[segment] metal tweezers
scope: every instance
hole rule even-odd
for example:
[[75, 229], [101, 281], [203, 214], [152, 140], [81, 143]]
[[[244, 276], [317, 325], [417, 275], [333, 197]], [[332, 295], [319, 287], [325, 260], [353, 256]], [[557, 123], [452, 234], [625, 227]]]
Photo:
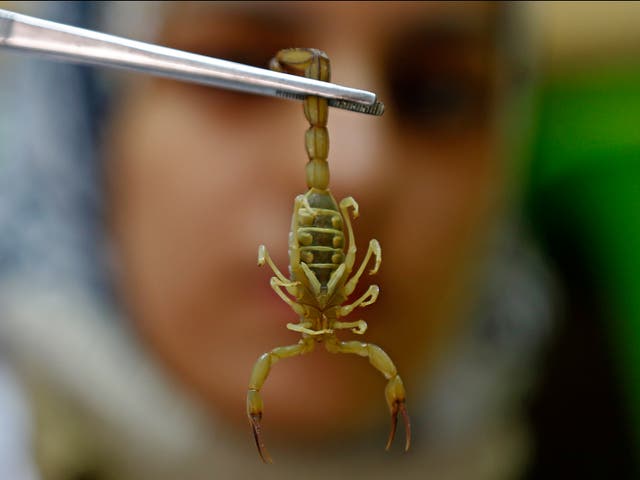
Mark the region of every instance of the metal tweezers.
[[186, 52], [44, 20], [0, 9], [0, 46], [68, 62], [111, 67], [139, 71], [153, 75], [228, 89], [269, 96], [300, 100], [312, 95], [327, 98], [330, 106], [367, 114], [382, 115], [385, 106], [376, 99], [376, 95], [371, 92], [245, 65], [216, 58]]

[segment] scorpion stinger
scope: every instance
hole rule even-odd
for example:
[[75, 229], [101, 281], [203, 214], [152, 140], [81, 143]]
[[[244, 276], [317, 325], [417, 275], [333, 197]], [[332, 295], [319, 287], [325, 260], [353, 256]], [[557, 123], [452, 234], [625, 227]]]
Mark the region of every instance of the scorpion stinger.
[[[275, 274], [270, 283], [277, 295], [290, 306], [299, 317], [299, 323], [286, 325], [288, 329], [301, 333], [302, 337], [298, 344], [276, 348], [260, 356], [252, 369], [247, 396], [247, 413], [260, 456], [267, 464], [272, 461], [264, 445], [261, 427], [263, 404], [260, 392], [273, 364], [281, 359], [309, 353], [314, 349], [315, 343], [323, 343], [330, 353], [350, 353], [369, 358], [370, 363], [389, 381], [384, 392], [391, 415], [391, 429], [386, 447], [388, 451], [395, 434], [398, 414], [402, 415], [406, 433], [405, 450], [409, 450], [411, 433], [409, 417], [405, 405], [405, 388], [393, 362], [381, 348], [373, 344], [356, 341], [340, 341], [335, 334], [336, 330], [348, 329], [357, 334], [364, 334], [368, 325], [362, 320], [345, 322], [338, 320], [352, 312], [355, 308], [370, 305], [376, 301], [379, 291], [378, 285], [371, 285], [363, 295], [350, 304], [344, 305], [373, 256], [374, 264], [369, 273], [377, 273], [381, 260], [381, 247], [376, 239], [371, 240], [363, 262], [352, 277], [356, 256], [356, 244], [351, 222], [351, 214], [355, 218], [359, 213], [358, 205], [352, 197], [347, 197], [338, 204], [329, 190], [329, 167], [327, 161], [329, 145], [327, 125], [328, 99], [310, 96], [303, 101], [305, 118], [311, 123], [304, 139], [309, 160], [306, 167], [306, 178], [309, 191], [295, 198], [289, 241], [290, 279], [283, 275], [273, 262], [265, 246], [259, 245], [258, 265], [268, 264]], [[324, 81], [330, 81], [330, 64], [327, 55], [319, 50], [294, 48], [279, 51], [270, 64], [271, 69]]]

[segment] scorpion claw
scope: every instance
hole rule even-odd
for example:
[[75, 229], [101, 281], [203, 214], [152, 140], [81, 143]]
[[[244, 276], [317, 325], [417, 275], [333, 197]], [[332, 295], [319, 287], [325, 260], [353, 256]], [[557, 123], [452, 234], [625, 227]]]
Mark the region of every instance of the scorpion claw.
[[273, 463], [271, 457], [265, 447], [262, 437], [261, 419], [263, 406], [262, 399], [258, 391], [250, 388], [247, 395], [247, 414], [257, 448], [261, 459], [266, 463]]
[[262, 436], [262, 431], [260, 422], [262, 415], [260, 414], [249, 414], [249, 421], [251, 426], [255, 442], [261, 458], [263, 462], [269, 464], [274, 463], [266, 448], [263, 441]]
[[399, 400], [394, 402], [391, 414], [391, 429], [385, 449], [388, 451], [390, 448], [396, 433], [397, 425], [398, 413], [401, 413], [405, 429], [405, 452], [409, 450], [411, 442], [411, 430], [410, 421], [404, 400]]
[[411, 433], [410, 421], [405, 404], [406, 393], [401, 379], [397, 374], [390, 379], [385, 390], [385, 394], [391, 415], [391, 429], [386, 447], [386, 451], [389, 449], [394, 438], [397, 427], [397, 421], [398, 413], [402, 414], [405, 430], [405, 451], [408, 451], [410, 447]]

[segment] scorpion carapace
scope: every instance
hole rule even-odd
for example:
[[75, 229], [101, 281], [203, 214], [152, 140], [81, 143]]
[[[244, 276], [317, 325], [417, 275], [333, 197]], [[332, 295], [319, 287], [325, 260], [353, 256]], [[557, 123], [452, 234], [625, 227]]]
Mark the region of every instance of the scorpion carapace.
[[[357, 334], [364, 334], [368, 325], [362, 320], [347, 322], [339, 321], [358, 307], [364, 307], [375, 302], [379, 292], [378, 285], [371, 285], [365, 293], [351, 304], [344, 304], [355, 288], [366, 267], [373, 258], [375, 263], [368, 274], [376, 274], [381, 262], [381, 249], [377, 240], [371, 240], [363, 262], [351, 277], [357, 252], [350, 217], [350, 209], [355, 219], [358, 215], [358, 205], [352, 197], [345, 198], [338, 204], [328, 189], [329, 171], [327, 160], [329, 144], [327, 127], [328, 107], [326, 99], [310, 96], [303, 101], [304, 113], [311, 126], [306, 132], [305, 143], [309, 160], [306, 167], [306, 177], [309, 190], [295, 199], [289, 241], [289, 278], [282, 274], [272, 261], [264, 245], [259, 246], [258, 265], [268, 264], [274, 272], [270, 285], [279, 297], [289, 305], [299, 317], [299, 323], [289, 323], [286, 328], [303, 334], [298, 344], [275, 348], [259, 357], [251, 374], [247, 397], [247, 413], [261, 458], [268, 463], [272, 462], [262, 440], [261, 425], [263, 403], [260, 392], [273, 364], [280, 359], [304, 354], [313, 351], [316, 342], [322, 343], [330, 353], [351, 353], [369, 358], [370, 363], [388, 379], [385, 394], [391, 414], [391, 428], [386, 447], [388, 451], [395, 434], [398, 414], [402, 415], [406, 430], [405, 451], [410, 447], [410, 423], [405, 404], [405, 388], [393, 362], [381, 348], [373, 344], [356, 341], [340, 341], [335, 334], [335, 330], [348, 329]], [[271, 60], [270, 67], [275, 70], [324, 81], [330, 80], [330, 64], [327, 55], [320, 50], [295, 48], [282, 50]], [[345, 232], [348, 240], [345, 246]]]

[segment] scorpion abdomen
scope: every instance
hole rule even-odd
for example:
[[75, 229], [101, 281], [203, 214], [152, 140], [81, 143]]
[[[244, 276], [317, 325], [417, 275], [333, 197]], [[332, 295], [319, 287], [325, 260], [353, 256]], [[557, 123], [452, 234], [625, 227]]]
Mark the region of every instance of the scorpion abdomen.
[[314, 274], [322, 287], [326, 287], [332, 272], [338, 268], [344, 261], [344, 236], [342, 215], [334, 198], [328, 190], [311, 188], [305, 195], [308, 205], [303, 206], [296, 212], [294, 225], [295, 237], [299, 246], [300, 262], [305, 263]]

